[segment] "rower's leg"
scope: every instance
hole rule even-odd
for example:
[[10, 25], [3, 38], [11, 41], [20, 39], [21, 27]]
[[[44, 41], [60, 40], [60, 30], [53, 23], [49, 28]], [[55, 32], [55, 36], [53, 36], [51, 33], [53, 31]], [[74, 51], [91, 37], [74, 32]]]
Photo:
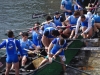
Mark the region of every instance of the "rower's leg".
[[19, 62], [15, 62], [17, 63], [14, 63], [15, 69], [15, 75], [19, 75]]
[[72, 30], [69, 38], [71, 39], [74, 35], [75, 31], [76, 30]]
[[41, 40], [43, 44], [45, 47], [45, 48], [49, 48], [48, 47], [50, 43], [49, 37], [48, 39], [47, 37], [43, 35]]
[[70, 28], [68, 28], [64, 30], [63, 33], [66, 37], [67, 37], [71, 36], [69, 35], [71, 32]]
[[60, 60], [62, 64], [63, 70], [65, 73], [66, 71], [66, 66], [64, 64], [66, 63], [64, 63], [66, 60], [65, 56], [60, 56]]
[[22, 61], [22, 67], [24, 67], [27, 60], [27, 57], [25, 56], [23, 56]]
[[87, 36], [87, 38], [91, 38], [93, 34], [93, 28], [91, 28], [88, 33]]
[[[82, 28], [82, 32], [83, 32], [88, 28], [84, 26], [83, 26]], [[83, 38], [87, 38], [87, 35], [85, 34], [81, 36], [83, 36]]]
[[12, 63], [6, 63], [6, 68], [5, 75], [9, 75], [9, 72], [12, 65]]

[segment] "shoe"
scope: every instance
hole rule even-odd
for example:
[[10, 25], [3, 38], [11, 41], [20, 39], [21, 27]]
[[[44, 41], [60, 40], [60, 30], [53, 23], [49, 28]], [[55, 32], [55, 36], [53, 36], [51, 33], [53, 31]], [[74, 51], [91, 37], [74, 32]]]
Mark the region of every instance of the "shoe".
[[64, 74], [64, 75], [68, 75], [65, 71]]
[[24, 72], [25, 70], [26, 72], [25, 68], [21, 68], [20, 70]]

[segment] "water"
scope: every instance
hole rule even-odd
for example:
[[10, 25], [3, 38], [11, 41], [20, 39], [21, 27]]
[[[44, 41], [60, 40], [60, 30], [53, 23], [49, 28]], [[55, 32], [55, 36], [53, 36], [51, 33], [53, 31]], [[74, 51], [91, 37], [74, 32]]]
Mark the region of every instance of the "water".
[[[56, 0], [23, 0], [25, 1], [21, 0], [8, 0], [10, 1], [6, 0], [0, 0], [0, 36], [1, 34], [0, 39], [0, 43], [2, 40], [3, 39], [8, 37], [4, 35], [6, 32], [6, 30], [13, 29], [22, 29], [32, 27], [35, 22], [37, 21], [41, 22], [45, 20], [42, 16], [42, 18], [35, 19], [32, 19], [32, 13], [40, 13], [44, 12], [45, 13], [49, 13], [49, 12], [51, 13], [57, 10], [59, 10], [60, 5], [60, 1]], [[16, 31], [15, 34], [18, 35], [18, 32], [20, 31]]]

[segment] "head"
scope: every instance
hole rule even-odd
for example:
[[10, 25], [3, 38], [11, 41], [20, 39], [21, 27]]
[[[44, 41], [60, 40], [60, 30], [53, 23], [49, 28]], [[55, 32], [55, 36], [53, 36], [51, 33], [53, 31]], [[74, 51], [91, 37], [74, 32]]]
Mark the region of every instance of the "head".
[[13, 31], [9, 30], [7, 33], [7, 35], [9, 38], [13, 38], [14, 36], [14, 35]]
[[28, 32], [22, 32], [22, 38], [25, 42], [27, 40], [29, 35], [28, 36]]
[[80, 16], [80, 12], [79, 11], [75, 11], [74, 14], [75, 18], [78, 18]]
[[57, 10], [55, 13], [55, 17], [58, 18], [59, 18], [60, 14]]
[[59, 45], [63, 45], [64, 43], [64, 39], [60, 39], [59, 41]]
[[35, 26], [39, 26], [40, 24], [41, 23], [37, 22], [33, 25]]
[[82, 22], [85, 21], [86, 17], [83, 15], [82, 14], [81, 19]]
[[60, 35], [59, 31], [57, 30], [52, 30], [51, 33], [52, 36], [56, 37]]
[[46, 19], [48, 21], [52, 20], [51, 16], [47, 16]]

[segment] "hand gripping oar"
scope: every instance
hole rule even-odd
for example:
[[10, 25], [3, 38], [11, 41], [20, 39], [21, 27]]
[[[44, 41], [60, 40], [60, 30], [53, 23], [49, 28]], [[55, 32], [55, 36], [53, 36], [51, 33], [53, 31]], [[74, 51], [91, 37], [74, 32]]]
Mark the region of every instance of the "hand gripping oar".
[[[66, 64], [63, 64], [58, 61], [53, 59], [53, 61], [54, 61], [60, 64], [65, 65], [65, 66], [78, 71], [84, 73], [88, 75], [90, 75], [90, 74], [79, 69], [73, 67]], [[39, 56], [41, 56], [45, 58], [45, 56], [40, 54], [41, 53], [35, 53], [36, 54]], [[31, 50], [25, 49], [26, 51], [30, 51]], [[32, 50], [33, 54], [34, 52]]]

